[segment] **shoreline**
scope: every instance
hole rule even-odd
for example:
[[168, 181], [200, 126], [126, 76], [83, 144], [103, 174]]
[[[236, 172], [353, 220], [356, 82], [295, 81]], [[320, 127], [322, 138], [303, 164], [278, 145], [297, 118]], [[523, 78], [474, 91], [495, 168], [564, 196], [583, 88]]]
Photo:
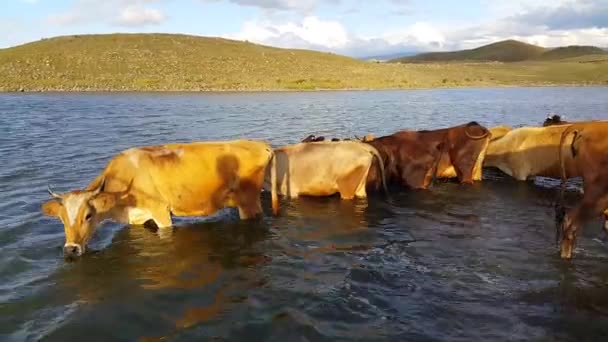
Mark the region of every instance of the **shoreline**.
[[404, 91], [435, 90], [466, 89], [488, 89], [495, 88], [499, 89], [520, 88], [587, 88], [591, 87], [608, 88], [608, 83], [588, 83], [574, 84], [570, 83], [558, 84], [506, 84], [447, 86], [429, 87], [396, 87], [374, 88], [329, 88], [307, 89], [265, 89], [261, 88], [257, 89], [177, 89], [173, 90], [169, 89], [140, 89], [136, 90], [130, 89], [57, 89], [37, 89], [29, 90], [25, 89], [11, 90], [6, 90], [0, 89], [0, 94], [37, 94], [66, 93], [81, 93], [85, 94], [104, 93], [114, 94], [123, 93], [171, 93], [200, 94], [211, 94], [215, 93], [222, 94], [236, 93], [241, 94], [266, 93], [304, 93], [327, 92], [339, 92]]

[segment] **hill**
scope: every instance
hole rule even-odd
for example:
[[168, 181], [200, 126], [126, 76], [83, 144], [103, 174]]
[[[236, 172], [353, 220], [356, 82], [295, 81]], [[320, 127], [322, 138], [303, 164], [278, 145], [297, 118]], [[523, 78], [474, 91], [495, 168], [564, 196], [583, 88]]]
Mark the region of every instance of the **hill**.
[[419, 54], [390, 60], [389, 62], [412, 63], [441, 62], [469, 62], [473, 61], [480, 62], [515, 62], [539, 60], [559, 60], [590, 55], [600, 55], [608, 53], [604, 50], [598, 47], [592, 46], [571, 46], [552, 48], [546, 48], [513, 40], [507, 40], [490, 44], [473, 49], [448, 52], [439, 52]]
[[608, 54], [608, 52], [598, 47], [592, 46], [578, 46], [574, 45], [572, 46], [560, 47], [548, 50], [539, 57], [540, 59], [549, 60], [556, 60], [577, 57], [595, 55], [599, 55]]
[[[424, 88], [472, 86], [554, 85], [608, 84], [608, 60], [601, 55], [568, 58], [557, 62], [540, 60], [511, 63], [372, 63], [334, 54], [305, 50], [283, 49], [227, 39], [169, 34], [109, 34], [55, 37], [0, 50], [0, 91], [253, 91], [282, 90]], [[536, 49], [514, 44], [527, 54], [537, 54]], [[477, 51], [478, 56], [493, 56], [490, 52]]]
[[522, 61], [536, 58], [542, 55], [546, 50], [545, 48], [513, 40], [506, 40], [483, 46], [473, 49], [449, 52], [438, 52], [418, 54], [418, 55], [391, 60], [391, 62], [437, 62], [460, 61], [470, 61], [487, 62], [491, 61], [510, 62]]

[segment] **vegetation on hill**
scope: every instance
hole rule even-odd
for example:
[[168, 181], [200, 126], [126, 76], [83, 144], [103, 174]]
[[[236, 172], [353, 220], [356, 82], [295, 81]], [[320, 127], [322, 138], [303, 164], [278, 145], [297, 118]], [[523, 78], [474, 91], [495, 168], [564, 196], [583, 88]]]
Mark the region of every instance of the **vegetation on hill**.
[[[349, 89], [425, 88], [467, 86], [608, 84], [608, 60], [599, 55], [589, 59], [575, 58], [554, 62], [540, 61], [509, 63], [428, 63], [424, 64], [372, 63], [333, 54], [313, 51], [275, 48], [239, 41], [183, 35], [163, 34], [111, 34], [57, 37], [0, 50], [0, 91], [208, 91]], [[525, 48], [528, 54], [536, 50]]]
[[599, 55], [608, 54], [608, 52], [598, 47], [592, 46], [567, 46], [565, 47], [560, 47], [549, 50], [544, 53], [540, 57], [540, 59], [549, 60], [556, 60], [583, 56], [594, 55]]
[[570, 46], [554, 48], [546, 48], [513, 40], [506, 40], [482, 46], [474, 49], [446, 52], [425, 53], [411, 56], [393, 59], [389, 62], [406, 63], [450, 62], [456, 62], [460, 63], [469, 61], [486, 62], [516, 62], [540, 60], [558, 60], [589, 55], [597, 55], [608, 54], [608, 52], [598, 47], [590, 46]]
[[473, 49], [449, 52], [439, 52], [418, 54], [418, 55], [391, 60], [391, 62], [436, 62], [459, 61], [479, 61], [486, 62], [490, 61], [511, 62], [522, 61], [536, 58], [542, 55], [547, 50], [541, 47], [513, 40], [505, 40]]

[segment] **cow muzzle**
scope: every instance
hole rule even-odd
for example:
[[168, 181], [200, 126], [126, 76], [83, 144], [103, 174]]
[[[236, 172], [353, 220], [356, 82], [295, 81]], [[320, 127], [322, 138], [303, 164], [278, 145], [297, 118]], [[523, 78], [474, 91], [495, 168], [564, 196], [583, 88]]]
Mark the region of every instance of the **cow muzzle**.
[[82, 255], [84, 251], [83, 247], [77, 244], [73, 243], [66, 243], [63, 248], [64, 254], [67, 257], [78, 257]]

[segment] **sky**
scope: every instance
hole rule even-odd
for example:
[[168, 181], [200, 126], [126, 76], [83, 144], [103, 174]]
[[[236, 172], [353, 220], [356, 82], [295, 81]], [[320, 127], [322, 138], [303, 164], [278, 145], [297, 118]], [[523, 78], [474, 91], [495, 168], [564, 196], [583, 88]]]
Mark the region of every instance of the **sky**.
[[211, 0], [0, 0], [0, 49], [54, 36], [78, 34], [130, 32], [179, 33], [244, 40], [271, 46], [320, 50], [358, 57], [378, 56], [427, 51], [444, 51], [475, 47], [505, 39], [515, 39], [547, 47], [570, 45], [594, 45], [608, 48], [608, 0], [521, 0], [501, 1], [479, 0]]

